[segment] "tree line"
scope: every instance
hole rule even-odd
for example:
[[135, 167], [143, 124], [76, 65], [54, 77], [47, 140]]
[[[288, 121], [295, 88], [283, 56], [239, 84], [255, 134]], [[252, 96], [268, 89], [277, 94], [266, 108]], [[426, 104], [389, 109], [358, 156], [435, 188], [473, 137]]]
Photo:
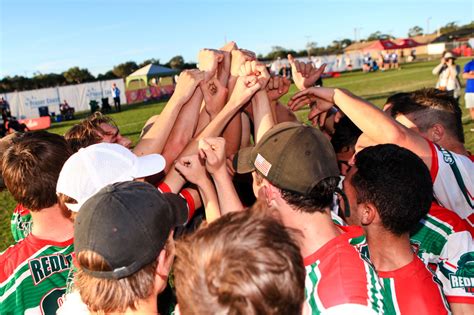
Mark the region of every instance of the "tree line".
[[[121, 78], [124, 78], [140, 68], [149, 64], [160, 64], [160, 59], [151, 58], [137, 64], [135, 61], [128, 61], [115, 66], [110, 70], [105, 73], [95, 76], [86, 68], [72, 67], [60, 74], [52, 73], [43, 74], [38, 72], [34, 73], [32, 77], [28, 77], [19, 75], [11, 76], [7, 76], [0, 80], [0, 93], [37, 89], [68, 85]], [[168, 62], [162, 65], [178, 70], [196, 68], [196, 63], [185, 63], [183, 56], [175, 56]]]
[[[160, 59], [151, 58], [137, 64], [135, 61], [128, 61], [115, 66], [110, 70], [105, 73], [93, 76], [87, 68], [73, 67], [60, 74], [53, 73], [45, 74], [37, 72], [31, 77], [19, 76], [17, 75], [4, 77], [0, 82], [0, 93], [36, 89], [105, 80], [120, 78], [124, 78], [140, 68], [151, 63], [159, 65]], [[304, 50], [299, 50], [287, 49], [281, 46], [273, 46], [270, 52], [265, 55], [259, 53], [258, 58], [262, 60], [274, 60], [278, 58], [285, 58], [289, 53], [297, 57], [330, 55], [335, 54], [342, 54], [345, 48], [353, 43], [353, 40], [346, 38], [345, 39], [332, 41], [329, 45], [319, 47], [316, 42], [308, 42]], [[179, 55], [170, 59], [164, 66], [179, 70], [194, 68], [196, 67], [196, 63], [186, 63], [183, 57]], [[474, 22], [464, 25], [459, 25], [455, 22], [449, 22], [439, 30], [441, 34], [467, 28], [474, 28]], [[392, 35], [377, 31], [372, 33], [361, 41], [368, 41], [382, 39], [393, 39]], [[411, 37], [424, 34], [423, 28], [419, 26], [414, 26], [408, 30], [408, 36]]]

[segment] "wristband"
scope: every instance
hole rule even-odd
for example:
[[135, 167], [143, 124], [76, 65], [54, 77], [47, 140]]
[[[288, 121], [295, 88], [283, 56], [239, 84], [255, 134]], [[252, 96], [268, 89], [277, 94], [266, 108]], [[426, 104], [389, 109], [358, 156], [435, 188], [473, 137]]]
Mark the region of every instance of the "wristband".
[[185, 189], [181, 190], [181, 191], [179, 195], [185, 199], [187, 203], [188, 207], [188, 221], [186, 222], [189, 222], [193, 216], [195, 212], [195, 203], [193, 198], [190, 192]]

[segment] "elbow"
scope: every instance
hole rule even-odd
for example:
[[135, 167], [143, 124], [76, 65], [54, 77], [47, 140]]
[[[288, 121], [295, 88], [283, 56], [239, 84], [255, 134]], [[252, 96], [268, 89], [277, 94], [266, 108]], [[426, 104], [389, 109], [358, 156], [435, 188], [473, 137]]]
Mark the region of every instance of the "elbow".
[[386, 143], [397, 144], [395, 145], [403, 146], [403, 145], [407, 140], [408, 136], [408, 132], [407, 128], [397, 123], [397, 125], [394, 125], [391, 129], [386, 131]]

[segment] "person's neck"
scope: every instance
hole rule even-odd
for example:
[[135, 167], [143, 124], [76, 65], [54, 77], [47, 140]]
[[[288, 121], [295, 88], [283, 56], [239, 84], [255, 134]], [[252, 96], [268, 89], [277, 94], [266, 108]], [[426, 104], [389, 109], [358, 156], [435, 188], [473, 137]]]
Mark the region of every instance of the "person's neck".
[[377, 271], [392, 271], [405, 266], [413, 261], [414, 257], [414, 253], [411, 247], [408, 233], [398, 236], [381, 228], [375, 228], [373, 229], [366, 229], [367, 240], [368, 248], [369, 246], [370, 259], [374, 265]]
[[159, 314], [158, 311], [158, 307], [157, 309], [158, 302], [156, 296], [152, 295], [150, 297], [144, 300], [141, 300], [135, 305], [137, 309], [133, 310], [129, 308], [123, 313], [119, 313], [122, 314]]
[[284, 210], [286, 215], [282, 216], [283, 223], [287, 227], [295, 229], [301, 232], [296, 234], [298, 239], [302, 256], [306, 257], [312, 254], [321, 248], [328, 242], [342, 233], [333, 222], [328, 209], [325, 209], [324, 212], [320, 212], [308, 213], [293, 209], [288, 205], [284, 205], [288, 208]]
[[56, 204], [51, 207], [42, 209], [38, 211], [30, 211], [31, 215], [33, 224], [32, 229], [32, 234], [36, 237], [41, 239], [52, 240], [59, 242], [63, 242], [68, 240], [72, 238], [74, 233], [73, 228], [73, 223], [70, 219], [65, 217], [57, 204]]
[[462, 155], [469, 156], [469, 152], [465, 148], [464, 144], [456, 140], [450, 139], [443, 140], [438, 142], [439, 145], [444, 148], [455, 153]]

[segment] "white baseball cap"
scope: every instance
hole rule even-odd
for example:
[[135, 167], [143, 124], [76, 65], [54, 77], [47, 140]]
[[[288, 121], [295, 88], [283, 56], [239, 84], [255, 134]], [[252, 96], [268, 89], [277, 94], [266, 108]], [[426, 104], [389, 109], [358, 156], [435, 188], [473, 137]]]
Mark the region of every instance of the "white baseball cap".
[[70, 157], [65, 163], [60, 173], [57, 183], [56, 192], [61, 193], [76, 200], [78, 204], [66, 203], [66, 206], [72, 211], [77, 212], [85, 201], [94, 195], [105, 186], [119, 182], [128, 181], [149, 176], [160, 172], [165, 168], [166, 162], [162, 155], [156, 154], [152, 154], [138, 157], [129, 150], [121, 145], [112, 143], [99, 143], [81, 149]]

